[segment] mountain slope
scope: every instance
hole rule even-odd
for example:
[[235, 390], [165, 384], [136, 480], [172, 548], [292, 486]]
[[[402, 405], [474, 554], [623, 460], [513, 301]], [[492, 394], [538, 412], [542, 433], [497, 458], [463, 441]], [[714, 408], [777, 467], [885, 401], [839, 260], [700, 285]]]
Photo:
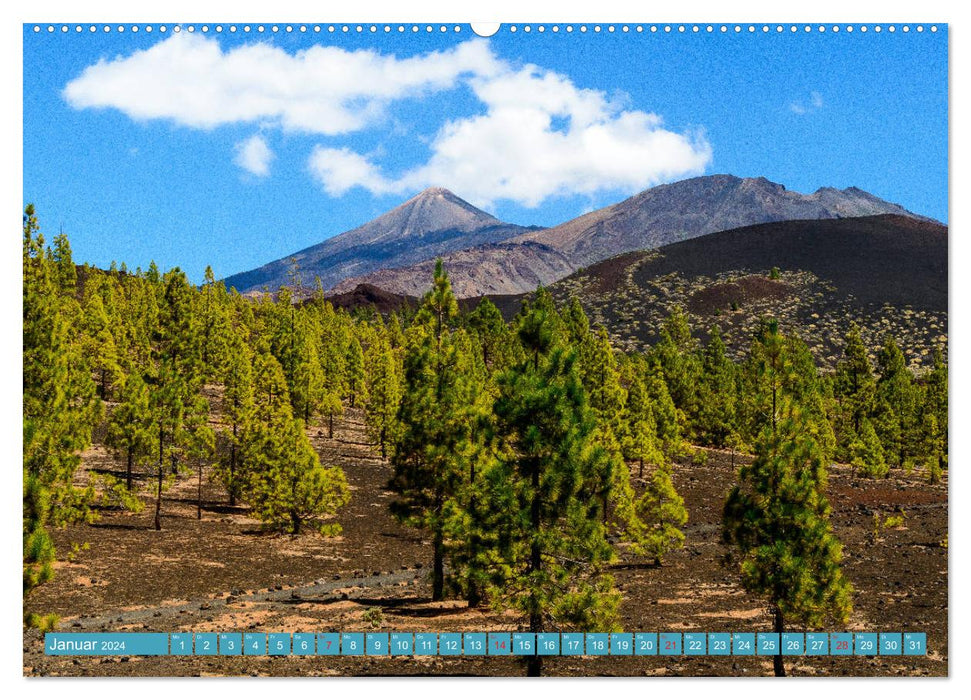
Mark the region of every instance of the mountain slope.
[[[853, 187], [842, 190], [824, 187], [809, 195], [788, 191], [785, 187], [762, 178], [740, 178], [728, 175], [710, 175], [655, 187], [613, 205], [589, 213], [554, 227], [526, 232], [499, 244], [471, 248], [443, 257], [457, 295], [466, 297], [490, 294], [513, 294], [531, 291], [538, 284], [548, 285], [576, 270], [624, 252], [654, 248], [724, 230], [773, 221], [829, 219], [886, 214], [896, 214], [922, 219], [901, 207]], [[387, 270], [346, 280], [338, 289], [350, 289], [364, 281], [398, 294], [419, 295], [429, 283], [430, 263]]]
[[325, 291], [347, 277], [364, 275], [386, 267], [399, 267], [421, 262], [452, 251], [505, 240], [531, 229], [502, 222], [443, 188], [430, 188], [370, 222], [264, 266], [226, 278], [225, 283], [241, 292], [256, 291], [265, 287], [274, 290], [290, 282], [289, 273], [295, 261], [303, 284], [310, 286], [318, 276]]
[[[605, 327], [619, 347], [642, 349], [655, 341], [658, 328], [672, 307], [681, 305], [688, 313], [694, 328], [703, 333], [716, 324], [733, 352], [740, 357], [747, 349], [760, 317], [776, 317], [783, 328], [800, 333], [823, 364], [833, 366], [851, 320], [857, 322], [870, 349], [876, 351], [889, 331], [900, 342], [914, 366], [928, 363], [934, 347], [946, 345], [948, 298], [948, 229], [940, 224], [898, 215], [879, 215], [857, 218], [774, 222], [714, 233], [647, 251], [631, 252], [592, 265], [550, 286], [550, 291], [560, 304], [578, 297], [594, 324]], [[492, 298], [507, 317], [517, 312], [525, 295]]]

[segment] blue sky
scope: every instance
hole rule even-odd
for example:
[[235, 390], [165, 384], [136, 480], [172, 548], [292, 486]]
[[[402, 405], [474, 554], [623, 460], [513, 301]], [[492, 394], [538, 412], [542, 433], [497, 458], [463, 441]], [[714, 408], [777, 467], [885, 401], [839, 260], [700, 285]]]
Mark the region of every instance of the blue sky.
[[113, 259], [144, 267], [153, 259], [163, 268], [179, 265], [198, 281], [208, 263], [220, 277], [252, 268], [364, 223], [427, 186], [442, 185], [504, 220], [524, 224], [553, 225], [658, 183], [711, 172], [764, 177], [801, 192], [854, 185], [938, 220], [947, 221], [947, 32], [871, 32], [689, 33], [502, 32], [489, 39], [476, 39], [470, 32], [340, 33], [146, 33], [35, 32], [24, 27], [24, 202], [35, 202], [45, 231], [68, 233], [77, 259], [104, 266]]

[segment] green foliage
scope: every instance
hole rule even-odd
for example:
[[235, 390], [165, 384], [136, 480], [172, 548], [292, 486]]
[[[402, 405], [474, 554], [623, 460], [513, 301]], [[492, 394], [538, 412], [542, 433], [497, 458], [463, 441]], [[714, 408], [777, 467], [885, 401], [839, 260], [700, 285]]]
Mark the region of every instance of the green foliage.
[[[756, 457], [752, 464], [739, 467], [738, 482], [726, 500], [723, 519], [723, 539], [736, 553], [743, 586], [749, 591], [766, 597], [776, 611], [776, 631], [783, 632], [786, 623], [818, 628], [828, 622], [845, 623], [850, 613], [852, 589], [841, 570], [842, 548], [832, 531], [829, 505], [825, 495], [827, 477], [825, 455], [811, 429], [811, 420], [804, 410], [788, 401], [775, 425], [767, 424], [755, 445]], [[777, 661], [776, 673], [781, 671], [781, 656]]]
[[888, 475], [889, 469], [884, 458], [883, 449], [872, 424], [868, 419], [864, 418], [860, 428], [860, 432], [854, 436], [849, 446], [850, 463], [855, 472], [870, 478], [881, 478]]
[[256, 409], [253, 382], [252, 352], [238, 335], [231, 343], [232, 351], [228, 358], [224, 385], [223, 412], [227, 424], [221, 433], [227, 449], [223, 451], [214, 471], [214, 475], [223, 485], [229, 495], [230, 505], [235, 507], [237, 499], [241, 497], [247, 481], [247, 466], [242, 460], [242, 436], [250, 428]]
[[[492, 593], [496, 606], [510, 606], [528, 617], [530, 631], [543, 631], [551, 621], [584, 629], [612, 629], [616, 624], [617, 595], [601, 568], [615, 556], [607, 541], [596, 491], [608, 455], [597, 439], [597, 419], [590, 407], [576, 367], [576, 355], [557, 341], [555, 312], [542, 302], [533, 305], [519, 320], [519, 334], [526, 358], [498, 377], [499, 394], [495, 404], [496, 459], [488, 473], [488, 491], [500, 565], [493, 572]], [[538, 674], [541, 661], [532, 660], [529, 672]]]
[[457, 312], [457, 304], [440, 260], [436, 266], [433, 288], [425, 296], [414, 323], [408, 330], [405, 353], [403, 391], [397, 418], [400, 429], [391, 460], [394, 471], [390, 486], [398, 495], [391, 512], [406, 524], [431, 530], [433, 542], [433, 599], [440, 600], [444, 596], [447, 517], [448, 502], [458, 497], [471, 473], [467, 446], [472, 434], [476, 398], [481, 390], [474, 374], [462, 370], [470, 366], [471, 359], [452, 324]]
[[395, 443], [399, 428], [397, 412], [401, 396], [401, 370], [398, 353], [393, 351], [387, 337], [382, 335], [369, 347], [365, 362], [367, 369], [367, 388], [366, 421], [369, 438], [380, 446], [382, 460], [387, 457], [389, 447]]
[[673, 484], [670, 465], [665, 464], [657, 467], [654, 471], [642, 496], [636, 501], [635, 510], [639, 527], [627, 533], [631, 542], [630, 550], [635, 554], [650, 556], [659, 567], [663, 562], [663, 557], [669, 552], [684, 546], [685, 536], [680, 528], [686, 524], [688, 517], [683, 498], [678, 494]]
[[74, 474], [80, 462], [80, 452], [90, 444], [92, 427], [100, 418], [102, 409], [77, 336], [70, 327], [79, 321], [80, 310], [74, 296], [76, 277], [66, 237], [56, 236], [54, 250], [45, 247], [32, 204], [25, 208], [23, 231], [23, 500], [24, 592], [51, 578], [54, 546], [45, 528], [92, 518], [90, 504], [94, 490], [74, 486]]
[[123, 482], [108, 474], [101, 474], [93, 479], [96, 489], [100, 494], [100, 504], [104, 507], [122, 510], [137, 514], [144, 510], [144, 504], [135, 490], [131, 489]]
[[337, 467], [323, 467], [304, 430], [304, 422], [294, 419], [283, 371], [275, 357], [267, 352], [258, 352], [253, 361], [255, 408], [252, 419], [243, 424], [240, 437], [240, 460], [245, 466], [243, 496], [250, 505], [254, 516], [281, 532], [299, 534], [305, 526], [328, 535], [339, 533], [340, 527], [331, 517], [349, 500], [349, 492], [343, 472]]
[[701, 379], [699, 386], [700, 399], [693, 432], [702, 444], [718, 447], [723, 447], [727, 445], [731, 436], [737, 430], [736, 411], [736, 400], [738, 392], [736, 366], [728, 359], [718, 327], [714, 326], [711, 330], [710, 340], [704, 350], [702, 358]]
[[46, 615], [40, 615], [36, 613], [25, 613], [24, 618], [24, 627], [37, 629], [40, 633], [44, 634], [55, 631], [60, 621], [59, 616], [53, 613]]
[[837, 431], [842, 445], [848, 445], [863, 434], [863, 424], [873, 412], [876, 393], [876, 382], [871, 364], [858, 327], [854, 323], [846, 335], [843, 359], [837, 364], [834, 389], [839, 408], [837, 423]]
[[384, 617], [381, 608], [372, 606], [366, 609], [362, 616], [362, 622], [363, 622], [370, 627], [376, 629], [382, 625], [384, 621]]
[[133, 469], [135, 465], [147, 461], [155, 448], [155, 433], [151, 430], [152, 416], [149, 388], [138, 371], [133, 371], [124, 380], [119, 397], [119, 403], [111, 413], [105, 443], [117, 455], [125, 460], [126, 468], [126, 479], [125, 488], [130, 491], [134, 488], [133, 481]]

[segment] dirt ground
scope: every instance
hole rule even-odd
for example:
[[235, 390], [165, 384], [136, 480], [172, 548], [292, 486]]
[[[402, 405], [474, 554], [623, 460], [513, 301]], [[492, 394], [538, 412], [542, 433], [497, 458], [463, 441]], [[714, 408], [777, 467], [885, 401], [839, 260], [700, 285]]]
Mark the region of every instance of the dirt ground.
[[[316, 428], [310, 434], [325, 463], [342, 465], [352, 489], [352, 500], [339, 514], [343, 535], [329, 539], [310, 534], [292, 537], [265, 533], [243, 507], [229, 508], [223, 489], [204, 478], [202, 520], [197, 519], [197, 476], [185, 475], [165, 494], [162, 532], [153, 530], [151, 506], [138, 515], [104, 511], [95, 524], [74, 526], [54, 532], [59, 557], [66, 560], [73, 544], [82, 545], [68, 560], [58, 562], [56, 578], [30, 595], [26, 610], [60, 615], [59, 632], [147, 631], [160, 632], [501, 631], [521, 629], [522, 619], [485, 608], [470, 610], [462, 601], [430, 602], [430, 539], [421, 533], [401, 527], [387, 512], [393, 495], [384, 488], [391, 471], [366, 445], [359, 412], [337, 422], [334, 440]], [[849, 631], [927, 632], [927, 657], [795, 657], [786, 660], [789, 674], [799, 676], [943, 676], [948, 674], [947, 485], [929, 486], [922, 475], [896, 472], [881, 482], [855, 478], [847, 468], [832, 469], [829, 490], [834, 528], [844, 545], [844, 569], [855, 590]], [[725, 549], [719, 542], [721, 506], [734, 478], [729, 452], [710, 451], [707, 465], [679, 464], [673, 478], [689, 509], [686, 546], [657, 569], [641, 558], [622, 555], [611, 571], [623, 594], [622, 625], [627, 631], [770, 631], [773, 624], [765, 601], [742, 591], [736, 571], [721, 564]], [[23, 670], [27, 676], [130, 676], [525, 675], [525, 662], [514, 657], [395, 657], [46, 657], [41, 634], [32, 629], [23, 634]], [[771, 676], [771, 659], [747, 657], [547, 657], [544, 676]], [[119, 469], [99, 447], [85, 455], [85, 469]], [[904, 515], [903, 525], [874, 532], [874, 516]]]

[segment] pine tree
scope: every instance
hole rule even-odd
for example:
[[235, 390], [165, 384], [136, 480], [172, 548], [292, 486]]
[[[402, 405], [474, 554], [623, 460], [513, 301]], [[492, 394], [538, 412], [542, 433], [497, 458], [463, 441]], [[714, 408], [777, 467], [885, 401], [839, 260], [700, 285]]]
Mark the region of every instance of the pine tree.
[[926, 448], [929, 444], [935, 446], [932, 452], [937, 462], [937, 466], [933, 473], [940, 475], [947, 469], [948, 461], [948, 368], [943, 358], [943, 354], [940, 348], [936, 348], [934, 352], [932, 370], [926, 377], [923, 406], [923, 414], [929, 414], [933, 416], [933, 422], [922, 418], [922, 424], [926, 426], [925, 431], [924, 450], [925, 456], [930, 456]]
[[466, 317], [466, 325], [477, 334], [480, 342], [482, 359], [486, 367], [491, 371], [497, 371], [507, 368], [514, 360], [514, 339], [499, 310], [489, 299], [483, 298], [475, 309]]
[[90, 444], [92, 427], [101, 415], [101, 406], [95, 396], [95, 386], [80, 355], [80, 350], [71, 332], [71, 324], [77, 321], [77, 304], [64, 294], [73, 294], [73, 268], [65, 238], [54, 253], [45, 247], [33, 205], [25, 207], [23, 230], [23, 579], [24, 593], [53, 577], [54, 546], [46, 528], [92, 517], [89, 506], [94, 494], [92, 489], [78, 489], [73, 482], [81, 451]]
[[381, 335], [377, 342], [370, 346], [366, 359], [368, 386], [367, 394], [366, 417], [369, 438], [380, 446], [381, 458], [386, 460], [389, 445], [393, 445], [397, 438], [398, 425], [397, 418], [398, 405], [401, 397], [401, 381], [399, 363], [396, 353], [392, 349], [387, 338]]
[[723, 447], [727, 445], [731, 436], [737, 432], [735, 400], [737, 395], [736, 382], [736, 367], [726, 356], [724, 344], [718, 326], [712, 326], [710, 339], [703, 352], [699, 391], [699, 403], [697, 421], [695, 432], [702, 444], [718, 447]]
[[699, 358], [697, 341], [693, 338], [687, 315], [681, 307], [674, 307], [659, 331], [660, 340], [652, 349], [651, 355], [660, 367], [670, 396], [676, 407], [684, 416], [685, 425], [691, 431], [696, 424], [700, 407], [699, 388], [701, 384], [701, 363]]
[[212, 266], [207, 266], [204, 275], [204, 280], [199, 297], [202, 337], [201, 341], [202, 365], [205, 376], [210, 382], [222, 377], [227, 364], [231, 359], [229, 355], [232, 329], [229, 312], [229, 298], [224, 284], [216, 282]]
[[[501, 446], [494, 466], [488, 472], [491, 513], [495, 514], [500, 566], [495, 569], [493, 594], [499, 606], [511, 606], [528, 616], [530, 632], [545, 632], [550, 618], [585, 629], [613, 629], [619, 598], [610, 578], [602, 575], [601, 568], [614, 554], [606, 540], [601, 511], [589, 485], [596, 483], [605, 451], [595, 443], [596, 423], [577, 371], [575, 353], [566, 350], [556, 338], [554, 312], [545, 302], [532, 306], [520, 319], [518, 331], [526, 358], [499, 377], [499, 396], [495, 404], [496, 434]], [[541, 675], [542, 656], [528, 657], [528, 675]]]
[[662, 566], [664, 555], [673, 550], [684, 546], [685, 536], [681, 529], [688, 520], [688, 514], [683, 499], [677, 492], [673, 484], [670, 465], [665, 463], [659, 465], [654, 471], [644, 493], [634, 504], [637, 527], [629, 532], [632, 553], [652, 557], [656, 566]]
[[868, 418], [864, 417], [860, 425], [860, 430], [852, 438], [848, 449], [849, 453], [850, 463], [855, 472], [871, 478], [881, 478], [887, 476], [889, 472], [884, 456], [883, 448], [872, 423]]
[[253, 381], [252, 352], [244, 341], [238, 336], [229, 342], [231, 350], [225, 375], [224, 406], [224, 415], [227, 426], [224, 430], [224, 436], [229, 448], [217, 466], [216, 475], [229, 493], [229, 506], [235, 507], [238, 499], [242, 494], [247, 480], [246, 467], [241, 460], [241, 436], [249, 427], [256, 409], [254, 396]]
[[653, 401], [650, 395], [645, 381], [647, 370], [646, 363], [640, 358], [635, 358], [628, 361], [625, 367], [627, 390], [627, 399], [624, 409], [624, 421], [625, 425], [623, 446], [625, 459], [638, 461], [638, 477], [643, 479], [645, 463], [660, 465], [664, 461], [663, 442], [655, 415]]
[[392, 458], [394, 473], [390, 485], [399, 497], [392, 505], [393, 514], [408, 525], [429, 529], [432, 534], [433, 565], [432, 575], [433, 601], [444, 598], [447, 515], [448, 501], [456, 497], [468, 472], [463, 445], [469, 438], [468, 408], [474, 404], [475, 388], [470, 386], [469, 377], [461, 372], [462, 363], [454, 338], [453, 325], [458, 308], [447, 276], [439, 259], [436, 266], [432, 289], [425, 295], [414, 323], [409, 329], [404, 361], [404, 378], [398, 418], [400, 433]]
[[[213, 435], [207, 424], [209, 408], [208, 403], [201, 393], [203, 379], [198, 318], [195, 312], [192, 289], [182, 271], [176, 268], [165, 274], [163, 279], [164, 289], [156, 341], [153, 350], [155, 356], [153, 377], [148, 377], [154, 448], [157, 452], [156, 470], [155, 529], [161, 530], [162, 493], [166, 485], [166, 467], [171, 464], [174, 476], [181, 460], [199, 459], [212, 451]], [[201, 518], [201, 501], [196, 510]]]
[[882, 348], [878, 354], [878, 363], [879, 377], [876, 388], [876, 413], [874, 423], [887, 459], [899, 467], [903, 467], [914, 450], [914, 446], [909, 443], [914, 432], [914, 425], [916, 421], [915, 394], [912, 374], [908, 369], [904, 355], [892, 337], [888, 335]]
[[111, 383], [118, 380], [123, 372], [118, 358], [120, 354], [116, 342], [111, 320], [106, 309], [101, 289], [103, 285], [101, 274], [90, 274], [86, 280], [80, 328], [81, 351], [87, 363], [99, 375], [98, 394], [103, 401], [109, 397]]
[[653, 360], [644, 375], [645, 387], [652, 406], [657, 427], [657, 435], [665, 455], [672, 457], [682, 452], [684, 440], [682, 436], [681, 421], [674, 403], [669, 392], [662, 369], [657, 360]]
[[[723, 540], [737, 550], [743, 587], [750, 592], [767, 597], [774, 610], [774, 632], [784, 632], [788, 623], [817, 627], [829, 619], [845, 624], [851, 609], [851, 587], [841, 571], [842, 548], [829, 523], [830, 508], [825, 493], [827, 480], [825, 455], [812, 429], [813, 419], [786, 396], [781, 396], [774, 421], [766, 422], [755, 445], [755, 461], [739, 468], [738, 481], [726, 500], [723, 518]], [[781, 653], [774, 658], [775, 675], [786, 675]]]
[[320, 411], [328, 419], [328, 436], [333, 439], [334, 418], [343, 415], [342, 399], [347, 385], [347, 361], [344, 349], [347, 344], [347, 331], [343, 317], [335, 313], [330, 303], [324, 302], [321, 307], [319, 326], [320, 330], [320, 345], [319, 362], [322, 373], [322, 391]]
[[283, 369], [270, 352], [257, 352], [254, 362], [254, 379], [255, 409], [252, 420], [248, 421], [241, 437], [240, 461], [246, 465], [245, 500], [252, 505], [254, 516], [284, 533], [299, 534], [306, 525], [326, 535], [338, 534], [341, 528], [330, 519], [349, 498], [349, 490], [342, 470], [338, 467], [323, 467], [304, 430], [304, 423], [293, 416]]
[[153, 448], [153, 433], [150, 428], [152, 420], [149, 388], [138, 371], [129, 374], [125, 379], [120, 392], [118, 404], [111, 414], [105, 443], [126, 460], [126, 489], [131, 493], [133, 489], [133, 465], [149, 458]]
[[351, 334], [346, 349], [346, 383], [347, 398], [351, 408], [355, 408], [358, 403], [367, 403], [364, 358], [362, 346], [356, 335]]
[[862, 434], [864, 420], [872, 414], [876, 383], [866, 348], [862, 340], [860, 330], [856, 324], [852, 324], [846, 336], [843, 359], [836, 366], [835, 393], [840, 405], [840, 427], [841, 443], [847, 445], [857, 436]]

